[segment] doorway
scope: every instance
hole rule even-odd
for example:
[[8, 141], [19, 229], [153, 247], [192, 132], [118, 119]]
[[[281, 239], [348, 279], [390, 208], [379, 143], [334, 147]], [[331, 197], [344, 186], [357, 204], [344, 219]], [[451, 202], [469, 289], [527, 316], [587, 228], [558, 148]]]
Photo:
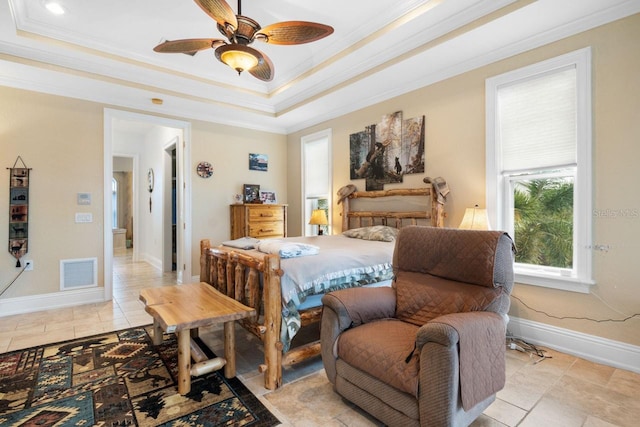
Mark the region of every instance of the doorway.
[[[174, 259], [172, 248], [175, 244], [175, 263], [178, 283], [191, 282], [191, 214], [190, 175], [185, 165], [190, 165], [190, 123], [147, 115], [111, 109], [104, 109], [104, 287], [105, 300], [112, 299], [113, 263], [113, 227], [112, 192], [113, 158], [114, 154], [123, 155], [133, 154], [139, 157], [133, 168], [133, 192], [137, 194], [133, 202], [133, 234], [136, 240], [133, 244], [134, 261], [144, 260], [166, 271], [165, 258]], [[146, 178], [148, 169], [156, 169], [157, 174], [162, 171], [164, 185], [158, 185], [155, 195], [148, 191]], [[161, 140], [157, 149], [150, 150], [141, 135], [152, 129], [153, 140]], [[162, 143], [163, 135], [173, 135], [168, 144], [175, 152], [175, 160], [171, 160], [167, 170], [166, 150], [167, 138]], [[171, 222], [175, 215], [175, 241], [171, 231], [166, 231], [166, 217]], [[152, 212], [150, 203], [141, 200], [150, 200], [152, 196], [157, 201]], [[138, 135], [130, 136], [136, 132], [122, 132], [128, 127], [132, 130], [138, 129]], [[172, 197], [170, 187], [175, 181], [175, 197]], [[126, 138], [126, 144], [120, 145], [116, 138]], [[167, 235], [170, 243], [168, 256], [166, 247]], [[122, 153], [123, 149], [134, 153]]]
[[134, 172], [134, 165], [138, 165], [138, 159], [136, 155], [119, 155], [114, 152], [113, 159], [112, 184], [112, 209], [113, 243], [113, 256], [126, 256], [137, 260], [137, 256], [133, 256], [133, 244], [135, 240], [134, 225], [134, 207], [133, 203], [135, 199], [134, 186], [135, 177]]
[[164, 174], [166, 178], [164, 182], [164, 198], [163, 221], [164, 248], [163, 255], [163, 271], [177, 271], [178, 260], [177, 241], [177, 219], [178, 215], [177, 196], [177, 145], [179, 142], [178, 138], [174, 138], [164, 149]]

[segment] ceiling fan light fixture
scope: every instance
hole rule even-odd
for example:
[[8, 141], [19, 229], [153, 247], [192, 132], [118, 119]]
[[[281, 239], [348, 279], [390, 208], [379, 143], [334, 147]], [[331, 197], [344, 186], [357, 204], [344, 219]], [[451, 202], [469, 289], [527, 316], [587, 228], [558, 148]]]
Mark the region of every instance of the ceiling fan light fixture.
[[266, 82], [272, 81], [274, 74], [274, 68], [273, 64], [267, 55], [248, 46], [257, 39], [264, 43], [280, 45], [294, 45], [312, 42], [323, 38], [333, 33], [333, 28], [327, 25], [304, 21], [285, 21], [272, 24], [262, 29], [259, 23], [251, 18], [242, 15], [241, 8], [241, 0], [237, 0], [238, 6], [237, 15], [225, 0], [194, 0], [199, 7], [217, 23], [217, 27], [220, 32], [228, 41], [217, 39], [183, 39], [163, 42], [155, 47], [154, 51], [164, 53], [180, 53], [192, 55], [201, 50], [213, 48], [217, 59], [232, 68], [240, 74], [244, 71], [248, 71], [253, 77]]
[[253, 49], [243, 45], [233, 44], [225, 45], [217, 48], [215, 52], [216, 56], [219, 60], [235, 70], [240, 74], [243, 71], [250, 70], [259, 64], [261, 59], [262, 59], [257, 52]]
[[259, 60], [249, 53], [243, 51], [237, 50], [229, 50], [221, 54], [221, 60], [226, 64], [238, 72], [239, 74], [243, 71], [248, 70], [254, 67], [258, 64]]

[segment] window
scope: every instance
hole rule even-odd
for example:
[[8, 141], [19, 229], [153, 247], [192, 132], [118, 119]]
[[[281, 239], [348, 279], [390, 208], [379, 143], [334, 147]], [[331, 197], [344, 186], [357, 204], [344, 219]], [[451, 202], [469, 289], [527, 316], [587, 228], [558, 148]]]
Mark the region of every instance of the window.
[[590, 49], [584, 49], [572, 53], [488, 79], [486, 83], [487, 117], [487, 207], [491, 223], [512, 235], [518, 249], [515, 267], [516, 282], [587, 293], [592, 284], [591, 241], [591, 215], [592, 209], [591, 104]]
[[[331, 226], [331, 190], [332, 186], [331, 179], [331, 130], [326, 130], [310, 135], [301, 138], [302, 150], [302, 167], [303, 181], [302, 196], [304, 236], [318, 235], [318, 226], [323, 230], [324, 234], [330, 234]], [[322, 209], [326, 211], [329, 224], [320, 226], [309, 225], [310, 218], [314, 209]]]

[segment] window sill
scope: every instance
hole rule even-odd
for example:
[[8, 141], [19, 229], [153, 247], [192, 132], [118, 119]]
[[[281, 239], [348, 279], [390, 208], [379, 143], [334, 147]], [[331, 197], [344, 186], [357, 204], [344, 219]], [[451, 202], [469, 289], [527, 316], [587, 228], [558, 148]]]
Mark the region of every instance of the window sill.
[[555, 289], [575, 292], [588, 294], [590, 292], [591, 286], [596, 283], [591, 280], [585, 280], [574, 277], [565, 277], [558, 274], [554, 274], [539, 272], [534, 272], [516, 268], [515, 275], [515, 282], [523, 284], [538, 286]]

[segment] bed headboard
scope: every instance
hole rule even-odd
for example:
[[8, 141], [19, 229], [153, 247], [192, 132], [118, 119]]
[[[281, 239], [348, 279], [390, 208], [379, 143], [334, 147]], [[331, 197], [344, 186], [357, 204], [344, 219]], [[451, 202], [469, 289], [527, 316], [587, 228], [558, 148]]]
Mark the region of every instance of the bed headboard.
[[397, 189], [374, 191], [355, 191], [342, 200], [343, 205], [342, 218], [342, 231], [354, 228], [376, 225], [386, 225], [398, 228], [408, 225], [430, 225], [436, 227], [443, 227], [445, 215], [444, 210], [444, 203], [446, 194], [442, 194], [435, 182], [424, 188]]

